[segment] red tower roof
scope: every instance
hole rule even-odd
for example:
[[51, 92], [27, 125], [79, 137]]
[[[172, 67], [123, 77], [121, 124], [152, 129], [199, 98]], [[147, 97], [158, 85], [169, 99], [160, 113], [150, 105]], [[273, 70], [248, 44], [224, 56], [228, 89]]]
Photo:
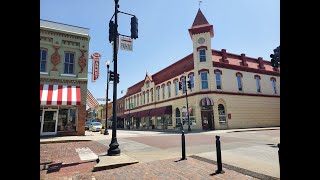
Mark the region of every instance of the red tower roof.
[[192, 25], [190, 29], [189, 30], [190, 36], [194, 35], [192, 34], [197, 34], [206, 32], [210, 32], [211, 37], [215, 36], [214, 35], [213, 28], [213, 26], [209, 24], [209, 23], [205, 17], [200, 9], [199, 7], [199, 9]]
[[201, 25], [210, 25], [200, 9], [199, 9], [193, 23], [191, 28]]

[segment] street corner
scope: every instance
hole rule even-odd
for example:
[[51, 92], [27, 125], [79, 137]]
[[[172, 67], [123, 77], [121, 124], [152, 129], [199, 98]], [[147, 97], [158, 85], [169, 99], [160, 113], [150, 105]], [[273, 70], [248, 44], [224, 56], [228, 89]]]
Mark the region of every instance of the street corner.
[[108, 147], [104, 145], [94, 141], [82, 141], [78, 142], [64, 142], [60, 143], [40, 144], [40, 173], [41, 177], [55, 178], [68, 176], [77, 174], [82, 173], [87, 173], [92, 172], [93, 168], [96, 164], [96, 160], [98, 159], [98, 155], [106, 153], [108, 149]]

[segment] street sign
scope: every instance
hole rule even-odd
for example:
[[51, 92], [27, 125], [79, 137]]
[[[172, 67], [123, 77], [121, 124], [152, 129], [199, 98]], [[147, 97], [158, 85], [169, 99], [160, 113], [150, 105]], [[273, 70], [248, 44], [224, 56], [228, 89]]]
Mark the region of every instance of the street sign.
[[121, 50], [132, 51], [133, 51], [133, 42], [131, 38], [129, 38], [121, 37], [120, 42], [120, 46]]
[[106, 98], [97, 98], [97, 101], [106, 101]]

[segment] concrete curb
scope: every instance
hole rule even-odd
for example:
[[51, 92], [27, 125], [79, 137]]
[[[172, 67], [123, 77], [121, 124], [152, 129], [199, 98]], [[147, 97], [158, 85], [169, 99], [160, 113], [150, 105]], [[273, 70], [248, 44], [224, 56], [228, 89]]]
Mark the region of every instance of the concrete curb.
[[230, 132], [226, 132], [226, 133], [241, 132], [257, 131], [272, 130], [280, 130], [280, 128], [271, 128], [269, 129], [251, 129], [237, 130], [234, 131], [230, 130]]
[[[243, 174], [256, 178], [263, 180], [278, 180], [281, 178], [278, 178], [271, 176], [255, 172], [245, 169], [233, 166], [228, 164], [222, 163], [222, 167], [227, 169], [235, 171], [239, 173]], [[189, 157], [205, 162], [212, 164], [218, 165], [216, 161], [205, 158], [199, 156], [193, 155], [189, 156]]]

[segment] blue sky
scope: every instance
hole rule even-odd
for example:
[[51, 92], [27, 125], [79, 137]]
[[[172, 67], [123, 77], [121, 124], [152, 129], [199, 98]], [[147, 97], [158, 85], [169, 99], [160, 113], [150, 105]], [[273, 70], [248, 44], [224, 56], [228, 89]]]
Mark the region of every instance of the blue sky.
[[[137, 16], [139, 24], [139, 38], [133, 41], [133, 52], [119, 50], [118, 55], [118, 72], [120, 75], [120, 82], [117, 87], [117, 98], [124, 96], [120, 92], [140, 81], [144, 79], [146, 71], [152, 75], [171, 64], [179, 60], [192, 52], [192, 43], [188, 31], [193, 22], [199, 7], [198, 0], [119, 0], [120, 10]], [[202, 0], [201, 10], [210, 24], [214, 26], [214, 36], [212, 39], [212, 48], [218, 50], [225, 49], [231, 53], [238, 54], [245, 53], [247, 56], [256, 58], [261, 57], [266, 60], [270, 60], [269, 56], [276, 47], [280, 45], [280, 0]], [[105, 98], [106, 80], [106, 68], [105, 63], [107, 59], [112, 61], [112, 47], [108, 40], [108, 23], [114, 12], [114, 0], [40, 0], [40, 18], [43, 19], [78, 26], [85, 27], [90, 29], [90, 40], [89, 55], [95, 52], [99, 52], [102, 56], [100, 63], [100, 77], [95, 83], [91, 83], [91, 74], [88, 74], [88, 88], [95, 98]], [[119, 14], [118, 18], [119, 28], [119, 33], [123, 34], [130, 35], [130, 16]], [[109, 85], [109, 98], [112, 98], [112, 93], [113, 85]], [[88, 68], [91, 73], [91, 65], [92, 61], [89, 59]], [[113, 62], [109, 68], [113, 71]], [[106, 102], [98, 102], [103, 104]]]

